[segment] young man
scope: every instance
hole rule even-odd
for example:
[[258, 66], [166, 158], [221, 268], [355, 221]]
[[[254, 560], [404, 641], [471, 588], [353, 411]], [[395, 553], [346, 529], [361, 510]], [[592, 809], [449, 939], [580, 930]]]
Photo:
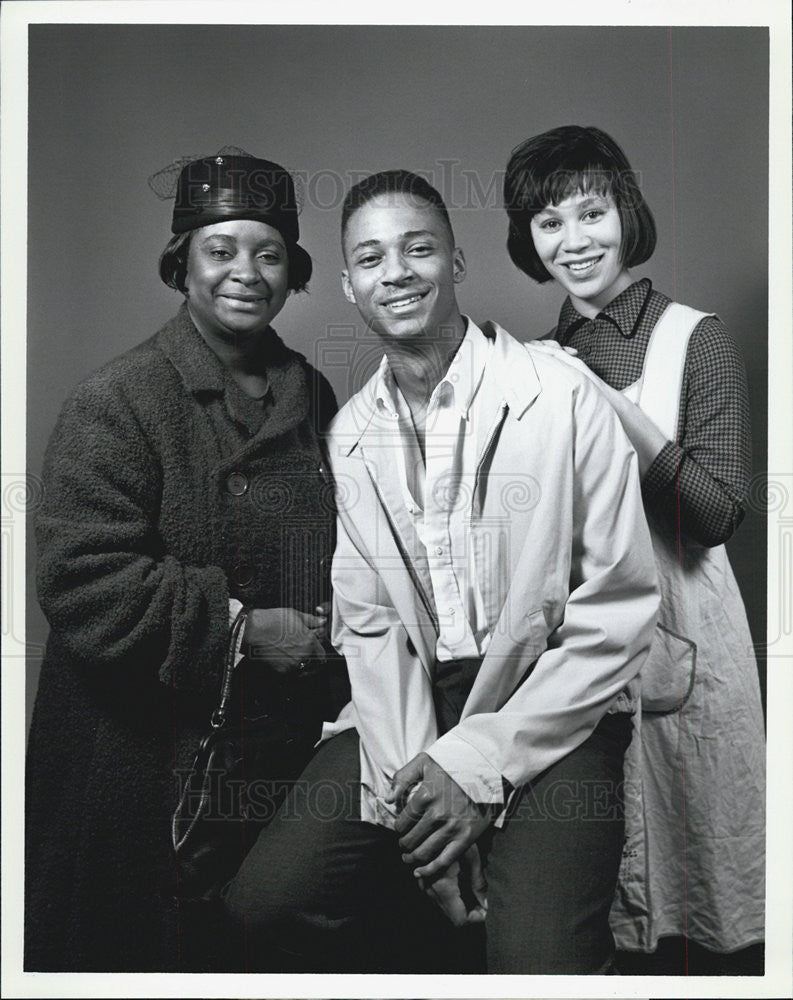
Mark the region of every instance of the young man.
[[466, 274], [441, 197], [426, 181], [403, 170], [372, 175], [350, 190], [343, 209], [344, 290], [386, 352], [378, 372], [335, 418], [328, 447], [339, 494], [339, 537], [334, 559], [334, 643], [348, 660], [353, 699], [335, 723], [292, 797], [259, 840], [225, 896], [229, 909], [251, 929], [281, 934], [296, 951], [316, 951], [333, 937], [354, 951], [356, 936], [397, 905], [404, 914], [425, 893], [455, 925], [485, 922], [488, 971], [502, 973], [577, 973], [609, 971], [614, 948], [607, 921], [622, 849], [622, 763], [631, 735], [631, 685], [649, 648], [658, 603], [652, 551], [641, 502], [636, 459], [615, 415], [591, 384], [540, 348], [522, 346], [497, 326], [478, 327], [459, 312], [454, 287]]

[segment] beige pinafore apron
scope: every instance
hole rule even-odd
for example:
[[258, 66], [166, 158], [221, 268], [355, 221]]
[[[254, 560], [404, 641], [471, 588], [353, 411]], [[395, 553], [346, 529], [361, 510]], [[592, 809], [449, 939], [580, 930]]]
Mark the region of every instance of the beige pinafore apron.
[[[661, 937], [683, 935], [713, 950], [725, 953], [764, 939], [765, 740], [757, 669], [744, 606], [723, 545], [709, 549], [679, 538], [675, 530], [651, 519], [650, 524], [662, 595], [659, 619], [650, 653], [641, 673], [641, 711], [636, 712], [634, 737], [625, 759], [626, 841], [610, 923], [619, 949], [653, 951]], [[687, 345], [694, 328], [704, 314], [673, 302], [664, 313], [651, 334], [640, 379], [624, 391], [672, 441], [678, 441], [678, 415]]]

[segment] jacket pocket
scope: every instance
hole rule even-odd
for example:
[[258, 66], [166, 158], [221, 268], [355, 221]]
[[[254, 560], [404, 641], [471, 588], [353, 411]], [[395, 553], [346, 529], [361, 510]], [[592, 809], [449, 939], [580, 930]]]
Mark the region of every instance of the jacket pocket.
[[694, 642], [673, 632], [659, 623], [656, 628], [648, 657], [640, 672], [642, 712], [653, 714], [670, 714], [681, 710], [691, 695], [695, 683], [697, 646]]
[[543, 608], [539, 607], [528, 612], [526, 616], [526, 635], [524, 641], [526, 650], [532, 662], [538, 658], [544, 652], [547, 647], [548, 629]]

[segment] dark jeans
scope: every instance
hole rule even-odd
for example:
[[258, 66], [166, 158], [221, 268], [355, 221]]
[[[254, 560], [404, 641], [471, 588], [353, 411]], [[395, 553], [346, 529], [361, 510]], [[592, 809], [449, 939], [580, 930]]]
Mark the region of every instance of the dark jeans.
[[608, 922], [623, 842], [622, 759], [631, 736], [631, 719], [623, 714], [606, 716], [587, 741], [515, 794], [503, 829], [491, 828], [479, 841], [488, 881], [488, 913], [485, 925], [487, 955], [485, 967], [481, 959], [481, 925], [456, 930], [423, 893], [402, 861], [394, 832], [359, 820], [359, 766], [358, 733], [349, 730], [322, 745], [271, 824], [260, 835], [237, 875], [224, 890], [224, 904], [246, 942], [250, 966], [285, 971], [436, 972], [593, 973], [610, 971], [614, 948]]

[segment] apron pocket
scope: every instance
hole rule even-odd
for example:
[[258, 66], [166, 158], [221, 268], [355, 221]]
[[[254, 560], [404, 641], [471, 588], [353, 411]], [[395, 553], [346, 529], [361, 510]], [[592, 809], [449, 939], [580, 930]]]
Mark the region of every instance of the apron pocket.
[[671, 631], [659, 623], [656, 628], [648, 657], [640, 672], [642, 712], [654, 714], [668, 714], [680, 711], [690, 696], [695, 682], [697, 648], [695, 643]]

